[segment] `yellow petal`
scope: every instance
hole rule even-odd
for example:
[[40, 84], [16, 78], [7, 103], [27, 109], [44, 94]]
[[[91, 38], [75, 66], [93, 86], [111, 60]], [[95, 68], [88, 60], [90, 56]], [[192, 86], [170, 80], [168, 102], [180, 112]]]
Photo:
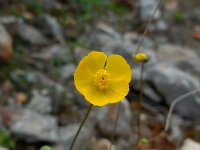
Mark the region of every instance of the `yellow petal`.
[[115, 81], [120, 81], [124, 82], [129, 83], [131, 79], [131, 69], [129, 65], [126, 61], [122, 56], [118, 55], [114, 54], [116, 55], [110, 55], [107, 60], [107, 62], [105, 68], [110, 74], [111, 75], [111, 79], [114, 81], [117, 80]]
[[108, 103], [115, 103], [120, 101], [123, 100], [128, 93], [129, 91], [129, 83], [125, 82], [118, 81], [111, 83], [111, 85], [109, 89], [105, 91], [107, 92], [105, 93], [109, 101]]
[[93, 51], [83, 58], [79, 64], [74, 74], [74, 79], [75, 85], [78, 91], [84, 95], [84, 93], [90, 89], [93, 83], [93, 79], [95, 74], [98, 70], [103, 69], [107, 58], [106, 54], [102, 52]]
[[102, 106], [108, 104], [108, 99], [105, 94], [104, 91], [97, 89], [99, 88], [94, 87], [93, 88], [89, 88], [91, 89], [86, 93], [85, 94], [85, 99], [90, 103], [96, 106]]
[[83, 66], [92, 72], [93, 74], [96, 73], [97, 70], [103, 69], [107, 59], [107, 55], [103, 52], [93, 51], [83, 58], [79, 64], [78, 68], [76, 69], [78, 69]]

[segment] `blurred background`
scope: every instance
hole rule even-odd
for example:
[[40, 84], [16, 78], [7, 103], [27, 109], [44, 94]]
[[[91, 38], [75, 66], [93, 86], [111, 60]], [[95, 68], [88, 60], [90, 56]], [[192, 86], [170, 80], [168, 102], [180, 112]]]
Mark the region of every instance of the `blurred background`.
[[[74, 87], [73, 78], [73, 72], [81, 59], [92, 50], [100, 50], [110, 54], [116, 53], [122, 55], [133, 68], [133, 75], [128, 96], [121, 103], [121, 108], [113, 144], [112, 150], [135, 150], [137, 137], [136, 130], [138, 106], [140, 71], [140, 64], [133, 62], [132, 55], [135, 54], [147, 24], [158, 4], [159, 0], [0, 0], [0, 150], [38, 150], [43, 145], [47, 144], [52, 146], [54, 150], [67, 150], [81, 121], [84, 116], [89, 105]], [[142, 142], [141, 150], [173, 150], [177, 149], [184, 150], [199, 150], [200, 134], [200, 95], [196, 94], [188, 97], [178, 103], [172, 116], [169, 131], [164, 134], [160, 135], [164, 128], [167, 114], [171, 103], [176, 98], [199, 87], [200, 67], [200, 0], [166, 0], [157, 11], [141, 45], [140, 51], [149, 54], [150, 61], [145, 64], [144, 75], [144, 93], [143, 110], [141, 115], [142, 125]], [[95, 107], [80, 134], [74, 150], [108, 150], [110, 144], [113, 126], [118, 106], [115, 104], [102, 107]]]

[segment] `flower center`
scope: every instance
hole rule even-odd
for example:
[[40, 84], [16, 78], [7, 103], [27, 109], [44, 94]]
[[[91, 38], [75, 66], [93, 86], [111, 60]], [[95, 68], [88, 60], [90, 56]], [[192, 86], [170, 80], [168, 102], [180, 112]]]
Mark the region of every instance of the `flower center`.
[[97, 71], [94, 77], [94, 85], [100, 89], [102, 90], [106, 90], [109, 86], [110, 84], [110, 75], [106, 70], [100, 69], [102, 70]]

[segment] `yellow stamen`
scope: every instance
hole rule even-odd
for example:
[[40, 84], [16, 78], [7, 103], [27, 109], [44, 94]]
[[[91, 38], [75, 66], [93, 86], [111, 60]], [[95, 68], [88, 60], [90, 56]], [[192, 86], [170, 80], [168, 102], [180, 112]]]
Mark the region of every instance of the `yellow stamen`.
[[94, 77], [94, 85], [100, 89], [102, 90], [106, 90], [110, 85], [110, 75], [106, 70], [100, 69], [102, 70], [97, 71]]

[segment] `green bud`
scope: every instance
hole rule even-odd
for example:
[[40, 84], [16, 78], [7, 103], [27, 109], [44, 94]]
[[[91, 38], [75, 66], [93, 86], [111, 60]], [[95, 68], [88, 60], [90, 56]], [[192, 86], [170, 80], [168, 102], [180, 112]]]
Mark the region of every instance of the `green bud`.
[[148, 144], [149, 143], [147, 138], [141, 138], [140, 141], [141, 144]]
[[52, 150], [52, 148], [50, 146], [46, 145], [44, 146], [43, 146], [39, 149], [42, 150]]

